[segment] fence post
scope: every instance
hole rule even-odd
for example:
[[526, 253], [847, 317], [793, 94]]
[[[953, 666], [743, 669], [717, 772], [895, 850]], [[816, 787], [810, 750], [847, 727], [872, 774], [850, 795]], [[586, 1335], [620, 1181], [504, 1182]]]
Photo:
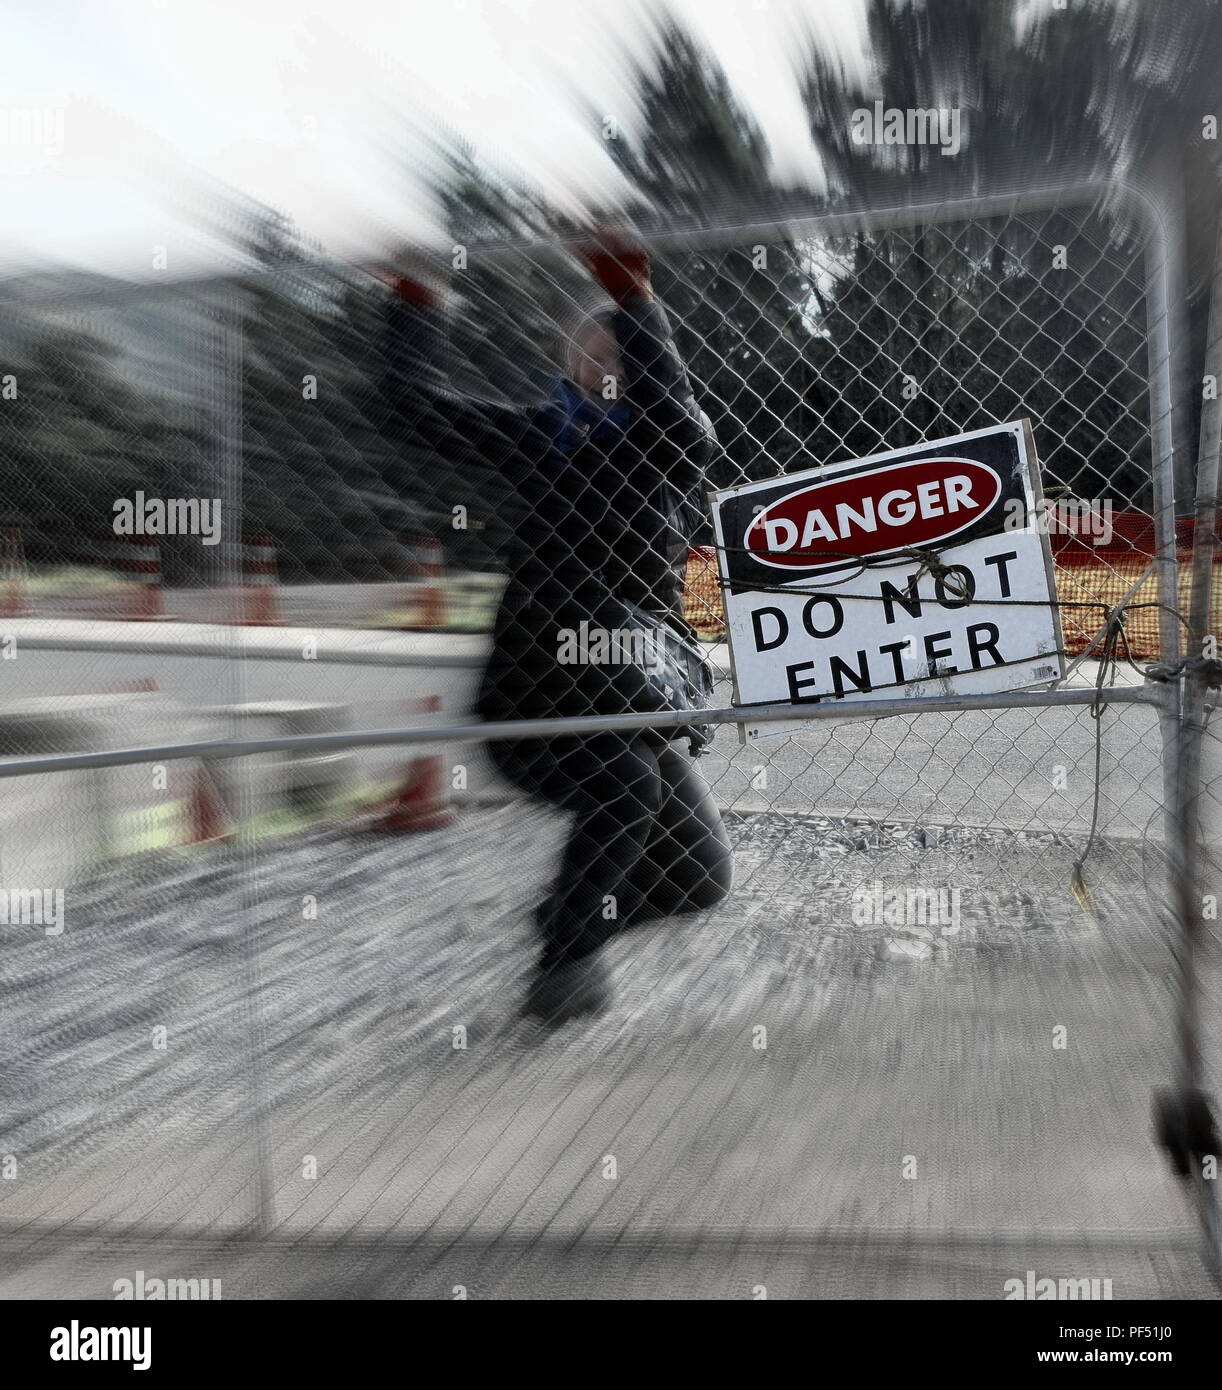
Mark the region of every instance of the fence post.
[[[252, 841], [242, 831], [244, 806], [230, 807], [239, 829], [227, 852], [245, 863], [239, 877], [243, 895], [243, 924], [239, 934], [240, 988], [242, 992], [247, 1056], [247, 1123], [250, 1152], [252, 1198], [246, 1234], [255, 1240], [266, 1236], [274, 1224], [274, 1199], [265, 1066], [265, 1047], [261, 995], [261, 975], [255, 909], [258, 902]], [[243, 293], [240, 287], [226, 288], [219, 299], [219, 351], [214, 374], [217, 490], [222, 499], [221, 583], [227, 594], [239, 593], [244, 577], [243, 509], [243, 372], [244, 368]], [[246, 675], [239, 626], [230, 624], [232, 639], [226, 656], [229, 702], [235, 709], [246, 701]]]
[[[1180, 881], [1184, 898], [1181, 920], [1185, 935], [1181, 965], [1183, 980], [1180, 1027], [1182, 1084], [1185, 1088], [1202, 1086], [1205, 1080], [1200, 1050], [1200, 985], [1195, 960], [1204, 935], [1201, 868], [1202, 828], [1200, 817], [1202, 746], [1209, 675], [1199, 662], [1189, 667], [1183, 683], [1182, 734], [1179, 764], [1180, 793], [1178, 810], [1183, 837], [1184, 871]], [[1222, 433], [1222, 404], [1215, 399], [1202, 402], [1196, 493], [1189, 614], [1189, 656], [1202, 657], [1210, 627], [1219, 484], [1219, 446]], [[1222, 375], [1222, 229], [1220, 225], [1209, 313], [1205, 363], [1207, 375]]]
[[[1202, 1052], [1201, 957], [1206, 935], [1204, 915], [1204, 829], [1201, 812], [1203, 755], [1210, 676], [1202, 660], [1210, 627], [1219, 489], [1219, 447], [1222, 440], [1222, 402], [1203, 400], [1196, 479], [1188, 651], [1190, 662], [1181, 681], [1168, 682], [1180, 690], [1179, 735], [1176, 746], [1176, 782], [1169, 861], [1172, 868], [1178, 937], [1174, 951], [1178, 989], [1176, 1025], [1176, 1073], [1173, 1091], [1157, 1099], [1160, 1138], [1169, 1143], [1178, 1171], [1192, 1183], [1202, 1219], [1206, 1263], [1215, 1279], [1222, 1279], [1222, 1221], [1215, 1181], [1207, 1178], [1202, 1166], [1209, 1154], [1216, 1156], [1220, 1146]], [[1211, 293], [1205, 359], [1205, 375], [1222, 376], [1222, 227], [1220, 223]]]

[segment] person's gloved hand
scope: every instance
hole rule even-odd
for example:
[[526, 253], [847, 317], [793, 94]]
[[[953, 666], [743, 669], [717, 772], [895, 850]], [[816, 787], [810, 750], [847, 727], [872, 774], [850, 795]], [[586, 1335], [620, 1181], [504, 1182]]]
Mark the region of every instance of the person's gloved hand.
[[443, 302], [442, 294], [438, 289], [419, 280], [408, 276], [396, 276], [392, 282], [392, 290], [401, 299], [409, 303], [431, 308], [441, 307]]
[[636, 296], [652, 299], [649, 257], [637, 242], [621, 233], [605, 230], [595, 234], [591, 241], [579, 248], [578, 253], [600, 285], [615, 302], [622, 305], [626, 299]]
[[676, 730], [673, 736], [676, 740], [684, 738], [688, 739], [689, 753], [694, 758], [700, 756], [705, 753], [712, 741], [713, 733], [712, 728], [707, 725], [686, 725]]
[[443, 273], [421, 253], [409, 249], [398, 256], [396, 265], [375, 272], [377, 278], [387, 285], [396, 296], [407, 303], [429, 308], [440, 308], [444, 305], [446, 279]]
[[690, 756], [697, 757], [704, 753], [712, 742], [713, 732], [710, 726], [693, 724], [666, 728], [652, 729], [642, 731], [645, 740], [655, 752], [663, 751], [672, 745], [687, 740]]

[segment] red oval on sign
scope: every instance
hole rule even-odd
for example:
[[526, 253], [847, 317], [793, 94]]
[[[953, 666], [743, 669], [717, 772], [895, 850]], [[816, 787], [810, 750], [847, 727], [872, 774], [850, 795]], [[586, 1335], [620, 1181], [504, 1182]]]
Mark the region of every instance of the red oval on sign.
[[809, 570], [842, 565], [845, 559], [879, 557], [905, 548], [938, 543], [969, 528], [994, 506], [1002, 494], [1002, 479], [994, 469], [977, 461], [955, 458], [939, 458], [902, 463], [809, 485], [771, 504], [752, 521], [744, 536], [744, 547], [757, 562], [774, 568]]

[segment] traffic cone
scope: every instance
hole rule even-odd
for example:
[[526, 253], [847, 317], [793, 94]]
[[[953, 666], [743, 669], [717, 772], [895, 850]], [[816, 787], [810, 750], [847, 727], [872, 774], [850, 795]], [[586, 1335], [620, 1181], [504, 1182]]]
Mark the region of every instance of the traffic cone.
[[266, 536], [243, 537], [242, 562], [242, 580], [238, 598], [237, 614], [234, 620], [237, 625], [268, 626], [285, 625], [280, 608], [275, 546], [273, 540]]
[[[385, 833], [403, 834], [431, 830], [451, 824], [456, 818], [446, 799], [444, 757], [438, 753], [413, 757], [406, 766], [404, 782], [391, 804], [373, 828]], [[430, 696], [416, 703], [416, 713], [440, 713], [442, 706], [441, 696]]]
[[119, 571], [131, 579], [134, 590], [126, 599], [118, 616], [119, 620], [131, 621], [166, 620], [161, 570], [160, 548], [156, 537], [132, 535], [120, 544], [116, 564]]
[[442, 547], [439, 538], [425, 537], [418, 540], [421, 554], [418, 569], [420, 580], [411, 596], [414, 601], [413, 622], [404, 625], [409, 630], [436, 630], [445, 626], [446, 616], [444, 563]]
[[234, 832], [225, 806], [210, 772], [205, 764], [201, 763], [193, 778], [187, 813], [187, 844], [198, 844], [232, 840]]
[[25, 595], [27, 573], [20, 529], [6, 526], [0, 533], [0, 617], [22, 617], [30, 614]]

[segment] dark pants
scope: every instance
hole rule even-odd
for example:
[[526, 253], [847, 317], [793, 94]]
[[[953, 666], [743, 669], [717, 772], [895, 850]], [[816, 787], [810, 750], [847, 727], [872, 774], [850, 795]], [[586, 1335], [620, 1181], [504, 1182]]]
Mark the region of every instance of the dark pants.
[[574, 814], [575, 819], [551, 893], [538, 910], [537, 919], [543, 942], [543, 964], [590, 955], [617, 932], [645, 920], [713, 907], [727, 896], [732, 883], [732, 854], [728, 836], [704, 778], [688, 754], [652, 735], [606, 734], [591, 737], [488, 744], [493, 760], [511, 783]]

